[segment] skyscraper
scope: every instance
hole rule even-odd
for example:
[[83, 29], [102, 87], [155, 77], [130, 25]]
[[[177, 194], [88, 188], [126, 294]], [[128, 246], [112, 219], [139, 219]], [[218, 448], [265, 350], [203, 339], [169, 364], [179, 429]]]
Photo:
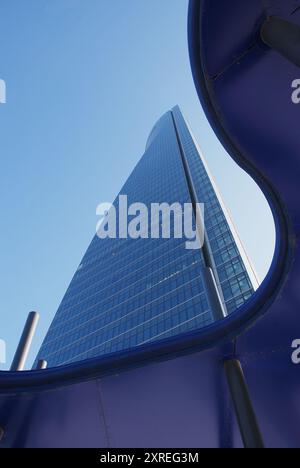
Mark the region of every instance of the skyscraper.
[[[258, 285], [258, 281], [203, 158], [179, 108], [175, 107], [172, 111], [166, 113], [156, 124], [149, 137], [144, 155], [119, 193], [128, 197], [128, 204], [143, 203], [149, 207], [151, 203], [186, 204], [204, 203], [205, 207], [205, 242], [202, 249], [190, 250], [186, 248], [186, 238], [169, 238], [130, 239], [114, 238], [101, 239], [95, 236], [82, 261], [70, 285], [48, 332], [37, 359], [46, 359], [51, 367], [70, 363], [127, 349], [204, 327], [230, 314], [249, 299]], [[118, 207], [119, 197], [114, 205]]]

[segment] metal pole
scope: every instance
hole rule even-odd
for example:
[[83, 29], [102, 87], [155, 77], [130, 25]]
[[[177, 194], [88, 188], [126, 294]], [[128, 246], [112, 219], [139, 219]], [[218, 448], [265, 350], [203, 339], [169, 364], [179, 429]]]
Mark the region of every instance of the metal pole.
[[30, 348], [34, 334], [36, 330], [37, 325], [39, 318], [39, 314], [36, 312], [31, 312], [28, 317], [16, 352], [11, 366], [11, 371], [20, 371], [24, 370], [25, 363], [27, 359]]
[[37, 370], [43, 370], [47, 369], [48, 364], [46, 360], [39, 360], [37, 366]]
[[262, 26], [261, 31], [261, 37], [264, 43], [268, 45], [271, 48], [275, 50], [291, 62], [300, 68], [300, 26], [296, 24], [276, 16], [273, 16], [268, 18]]
[[[199, 236], [202, 238], [202, 234], [201, 230], [203, 229], [204, 239], [204, 243], [202, 250], [205, 266], [201, 270], [201, 278], [208, 292], [208, 297], [210, 308], [213, 314], [215, 321], [223, 320], [227, 315], [227, 311], [222, 301], [219, 289], [217, 285], [214, 269], [214, 261], [209, 246], [209, 242], [203, 226], [197, 226]], [[172, 114], [172, 118], [183, 165], [187, 183], [193, 207], [195, 217], [197, 220], [197, 213], [196, 208], [199, 203], [188, 161], [181, 141], [177, 124], [175, 118], [173, 111]]]
[[241, 434], [246, 449], [260, 449], [264, 448], [264, 443], [250, 397], [241, 364], [238, 360], [230, 360], [225, 362], [225, 371], [231, 394]]

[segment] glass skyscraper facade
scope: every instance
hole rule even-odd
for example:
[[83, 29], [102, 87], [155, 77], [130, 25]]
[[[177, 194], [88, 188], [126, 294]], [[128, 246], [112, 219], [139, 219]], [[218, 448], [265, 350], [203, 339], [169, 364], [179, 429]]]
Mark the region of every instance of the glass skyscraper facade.
[[[144, 155], [119, 193], [128, 197], [128, 204], [143, 203], [149, 207], [153, 203], [203, 203], [205, 207], [205, 244], [203, 249], [186, 250], [186, 238], [112, 239], [101, 239], [95, 236], [74, 276], [44, 341], [37, 359], [46, 359], [50, 367], [58, 366], [124, 350], [204, 327], [231, 313], [241, 306], [251, 297], [258, 285], [257, 279], [211, 176], [189, 128], [179, 108], [175, 107], [172, 111], [166, 113], [155, 126], [149, 137]], [[114, 204], [118, 209], [118, 198]]]

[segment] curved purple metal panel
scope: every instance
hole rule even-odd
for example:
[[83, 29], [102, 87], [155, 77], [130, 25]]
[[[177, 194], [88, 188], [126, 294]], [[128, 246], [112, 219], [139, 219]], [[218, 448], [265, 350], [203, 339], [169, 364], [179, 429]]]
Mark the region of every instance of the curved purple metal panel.
[[265, 2], [249, 0], [242, 2], [231, 0], [224, 2], [213, 0], [190, 0], [189, 38], [192, 69], [198, 93], [206, 113], [218, 137], [235, 161], [249, 173], [265, 193], [273, 212], [277, 231], [277, 246], [272, 267], [268, 276], [256, 296], [256, 301], [261, 302], [260, 312], [268, 312], [260, 322], [237, 340], [237, 354], [243, 365], [267, 445], [271, 447], [300, 447], [300, 439], [297, 428], [299, 403], [300, 371], [292, 362], [292, 342], [300, 336], [300, 321], [298, 306], [300, 298], [298, 284], [300, 276], [299, 228], [300, 214], [298, 195], [299, 191], [300, 163], [299, 124], [300, 107], [292, 103], [292, 83], [300, 74], [300, 70], [276, 52], [265, 46], [260, 37], [260, 28], [268, 16], [275, 14], [300, 25], [300, 2], [290, 0]]
[[[291, 341], [300, 337], [300, 325], [298, 315], [299, 292], [298, 283], [300, 265], [299, 250], [296, 244], [299, 234], [298, 182], [299, 172], [298, 107], [291, 103], [291, 81], [300, 76], [300, 71], [264, 45], [260, 40], [259, 29], [267, 14], [293, 15], [294, 21], [300, 23], [299, 1], [266, 1], [265, 5], [259, 0], [226, 0], [192, 0], [190, 4], [189, 34], [193, 73], [200, 98], [214, 129], [231, 155], [260, 185], [272, 208], [277, 230], [277, 247], [271, 271], [259, 291], [243, 309], [226, 320], [200, 333], [193, 333], [125, 353], [62, 368], [40, 372], [0, 373], [0, 426], [6, 430], [0, 446], [15, 447], [238, 447], [242, 445], [224, 377], [223, 360], [234, 357], [241, 360], [265, 441], [268, 447], [299, 447], [298, 416], [300, 388], [300, 370], [291, 361]], [[246, 332], [244, 328], [261, 318], [252, 329]], [[240, 334], [238, 341], [230, 341]]]
[[243, 446], [234, 418], [222, 369], [223, 349], [209, 352], [199, 353], [164, 362], [160, 362], [129, 371], [119, 373], [70, 386], [49, 389], [31, 390], [21, 394], [0, 394], [0, 418], [6, 434], [1, 446], [6, 447], [31, 447], [38, 448], [67, 447], [121, 448], [134, 447], [173, 448], [221, 447]]

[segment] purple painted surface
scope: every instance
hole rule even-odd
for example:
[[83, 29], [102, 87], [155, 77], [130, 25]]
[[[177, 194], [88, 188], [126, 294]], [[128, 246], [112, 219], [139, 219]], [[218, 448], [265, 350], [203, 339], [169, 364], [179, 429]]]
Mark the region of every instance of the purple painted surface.
[[222, 353], [213, 351], [204, 353], [198, 353], [165, 362], [150, 364], [144, 367], [67, 387], [44, 389], [12, 396], [0, 395], [0, 415], [7, 434], [2, 445], [6, 447], [110, 447], [114, 448], [141, 447], [196, 448], [202, 445], [206, 447], [231, 446], [241, 446], [241, 440], [234, 418], [222, 369]]
[[[229, 357], [237, 357], [241, 360], [263, 436], [268, 447], [300, 447], [299, 421], [300, 417], [300, 367], [291, 363], [292, 341], [300, 336], [300, 270], [299, 234], [300, 222], [299, 198], [300, 154], [299, 131], [300, 106], [291, 103], [291, 82], [300, 76], [300, 70], [261, 44], [258, 33], [259, 27], [268, 12], [289, 16], [300, 3], [294, 0], [270, 1], [263, 2], [256, 0], [192, 0], [190, 10], [190, 44], [193, 73], [202, 103], [217, 134], [234, 159], [259, 183], [271, 205], [277, 226], [277, 250], [269, 276], [255, 297], [238, 317], [233, 317], [209, 331], [209, 340], [200, 334], [185, 336], [134, 352], [60, 369], [20, 375], [4, 373], [0, 375], [0, 425], [5, 428], [6, 434], [1, 446], [40, 447], [241, 447], [241, 442], [224, 377], [222, 362]], [[300, 24], [300, 10], [291, 16]], [[227, 336], [227, 345], [215, 345]], [[243, 331], [243, 319], [248, 329]], [[238, 335], [236, 343], [230, 340]]]
[[[277, 14], [300, 25], [300, 1], [290, 0], [264, 2], [269, 8], [263, 9], [263, 3], [251, 0], [222, 2], [215, 0], [190, 0], [190, 46], [193, 71], [198, 92], [209, 119], [218, 136], [233, 158], [250, 173], [264, 191], [271, 205], [277, 226], [277, 254], [267, 281], [270, 285], [281, 261], [283, 269], [290, 261], [289, 271], [282, 275], [282, 281], [276, 292], [276, 296], [265, 294], [264, 298], [269, 310], [252, 329], [241, 335], [237, 341], [237, 356], [241, 359], [249, 386], [267, 447], [300, 447], [300, 434], [298, 423], [300, 416], [300, 367], [292, 364], [292, 341], [300, 338], [300, 263], [299, 240], [300, 217], [299, 196], [300, 164], [300, 105], [292, 104], [292, 82], [300, 76], [300, 69], [262, 43], [259, 36], [260, 26], [269, 14]], [[192, 34], [192, 22], [198, 14], [199, 21], [198, 38]], [[288, 231], [283, 229], [283, 223], [289, 224]], [[235, 40], [239, 30], [241, 41]], [[286, 240], [285, 249], [281, 248]]]

